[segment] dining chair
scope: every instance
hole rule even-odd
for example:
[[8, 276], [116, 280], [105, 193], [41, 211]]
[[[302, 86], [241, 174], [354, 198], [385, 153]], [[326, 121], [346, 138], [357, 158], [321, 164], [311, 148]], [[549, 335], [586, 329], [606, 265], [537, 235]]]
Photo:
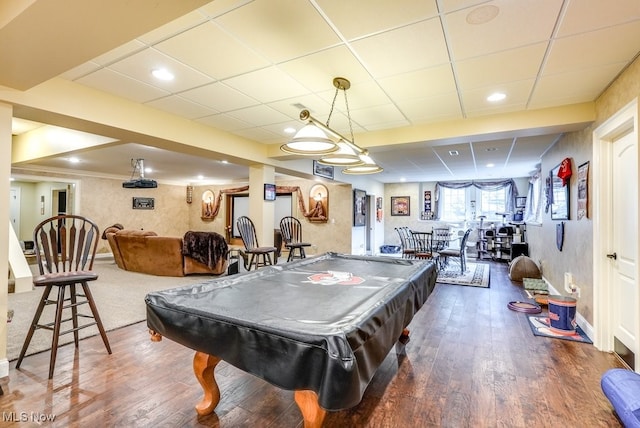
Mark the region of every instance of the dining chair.
[[254, 265], [256, 270], [261, 266], [273, 265], [271, 254], [273, 253], [277, 263], [277, 248], [274, 246], [265, 246], [263, 247], [259, 245], [255, 227], [251, 219], [246, 216], [240, 216], [237, 221], [237, 227], [244, 245], [246, 253], [250, 256], [247, 264], [245, 261], [245, 270], [246, 268], [249, 272]]
[[438, 253], [435, 251], [434, 244], [434, 236], [432, 232], [424, 232], [412, 231], [413, 241], [415, 245], [415, 250], [414, 257], [417, 259], [431, 259], [437, 261], [438, 257]]
[[[52, 339], [49, 369], [49, 380], [53, 377], [60, 336], [73, 332], [75, 348], [79, 345], [78, 331], [95, 325], [101, 336], [108, 353], [112, 353], [111, 348], [88, 283], [98, 279], [98, 274], [92, 271], [95, 254], [100, 236], [98, 226], [92, 221], [84, 217], [75, 215], [60, 215], [49, 218], [37, 225], [34, 231], [34, 246], [39, 275], [33, 277], [34, 287], [45, 287], [15, 367], [20, 367], [35, 331], [41, 329], [52, 331]], [[49, 305], [55, 305], [54, 321], [41, 320], [44, 308]], [[80, 313], [79, 307], [88, 304], [91, 313]], [[57, 287], [57, 299], [49, 299], [50, 292]], [[80, 323], [83, 318], [90, 321]], [[82, 291], [77, 289], [79, 284]]]
[[464, 234], [461, 241], [459, 248], [447, 248], [442, 250], [438, 252], [441, 262], [441, 267], [445, 267], [449, 260], [452, 259], [460, 264], [461, 274], [463, 274], [466, 270], [466, 244], [472, 229], [467, 229]]
[[408, 227], [397, 227], [393, 229], [395, 229], [399, 236], [401, 244], [402, 258], [413, 258], [415, 254], [415, 247], [411, 233]]
[[[284, 216], [280, 222], [280, 228], [285, 247], [285, 248], [289, 249], [289, 254], [287, 260], [287, 262], [299, 257], [301, 259], [306, 258], [305, 247], [310, 247], [312, 244], [302, 241], [302, 226], [300, 221], [296, 218], [292, 216]], [[296, 256], [296, 250], [298, 254]]]
[[433, 243], [435, 251], [440, 251], [448, 247], [451, 233], [449, 228], [433, 228], [432, 233], [433, 231]]

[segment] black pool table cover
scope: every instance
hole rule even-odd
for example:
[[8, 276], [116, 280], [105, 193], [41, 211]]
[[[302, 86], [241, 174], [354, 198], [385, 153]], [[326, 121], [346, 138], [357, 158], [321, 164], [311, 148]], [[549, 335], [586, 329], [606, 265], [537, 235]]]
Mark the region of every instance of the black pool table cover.
[[315, 257], [173, 289], [149, 293], [146, 297], [148, 327], [161, 335], [185, 346], [217, 357], [236, 367], [287, 390], [311, 390], [317, 392], [319, 405], [326, 410], [341, 410], [357, 405], [374, 374], [415, 314], [426, 301], [435, 286], [437, 271], [434, 262], [385, 257], [359, 256], [326, 253]]

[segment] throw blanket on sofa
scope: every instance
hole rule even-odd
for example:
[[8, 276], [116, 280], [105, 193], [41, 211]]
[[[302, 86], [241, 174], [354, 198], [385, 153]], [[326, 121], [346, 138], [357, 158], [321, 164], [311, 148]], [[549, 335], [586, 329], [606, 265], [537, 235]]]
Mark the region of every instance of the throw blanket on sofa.
[[227, 243], [222, 235], [214, 232], [205, 232], [187, 231], [183, 238], [183, 242], [182, 255], [191, 257], [201, 263], [205, 264], [214, 270], [220, 258], [226, 258], [228, 247]]

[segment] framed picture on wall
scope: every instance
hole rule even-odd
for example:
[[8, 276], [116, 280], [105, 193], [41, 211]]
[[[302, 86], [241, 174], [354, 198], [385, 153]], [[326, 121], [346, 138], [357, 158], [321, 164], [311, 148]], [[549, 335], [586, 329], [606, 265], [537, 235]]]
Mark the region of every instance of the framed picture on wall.
[[354, 189], [353, 226], [365, 226], [366, 220], [366, 193], [364, 190]]
[[391, 216], [410, 216], [410, 196], [397, 196], [395, 197], [391, 197]]
[[313, 160], [313, 174], [316, 176], [332, 179], [334, 178], [334, 166], [320, 164], [317, 160]]

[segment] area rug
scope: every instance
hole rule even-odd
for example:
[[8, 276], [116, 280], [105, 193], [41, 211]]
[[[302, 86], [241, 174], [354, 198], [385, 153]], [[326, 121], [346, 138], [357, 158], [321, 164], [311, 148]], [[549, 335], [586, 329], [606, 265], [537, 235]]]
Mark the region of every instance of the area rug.
[[[146, 320], [146, 307], [144, 298], [149, 292], [202, 282], [216, 276], [164, 277], [120, 270], [114, 262], [110, 261], [95, 261], [94, 270], [99, 276], [98, 280], [91, 282], [90, 287], [105, 330], [112, 330]], [[35, 290], [21, 293], [12, 293], [8, 295], [8, 309], [14, 311], [13, 319], [7, 325], [7, 357], [9, 361], [17, 359], [23, 344], [36, 309], [42, 294], [42, 287]], [[51, 348], [51, 331], [37, 330], [34, 334], [26, 355], [31, 355]], [[52, 321], [54, 317], [54, 305], [46, 307], [41, 318], [41, 322]], [[80, 337], [83, 338], [98, 334], [98, 329], [94, 326], [79, 331]], [[73, 334], [68, 334], [60, 337], [60, 344], [73, 342]], [[88, 305], [82, 308], [83, 313], [89, 313]]]
[[488, 288], [489, 286], [490, 274], [490, 265], [486, 263], [470, 263], [468, 262], [466, 266], [466, 271], [463, 273], [460, 272], [460, 266], [455, 263], [451, 263], [438, 273], [437, 283], [470, 286]]
[[529, 316], [528, 318], [531, 329], [534, 335], [572, 341], [592, 344], [593, 343], [579, 326], [576, 326], [576, 331], [572, 334], [558, 334], [551, 331], [548, 316]]

